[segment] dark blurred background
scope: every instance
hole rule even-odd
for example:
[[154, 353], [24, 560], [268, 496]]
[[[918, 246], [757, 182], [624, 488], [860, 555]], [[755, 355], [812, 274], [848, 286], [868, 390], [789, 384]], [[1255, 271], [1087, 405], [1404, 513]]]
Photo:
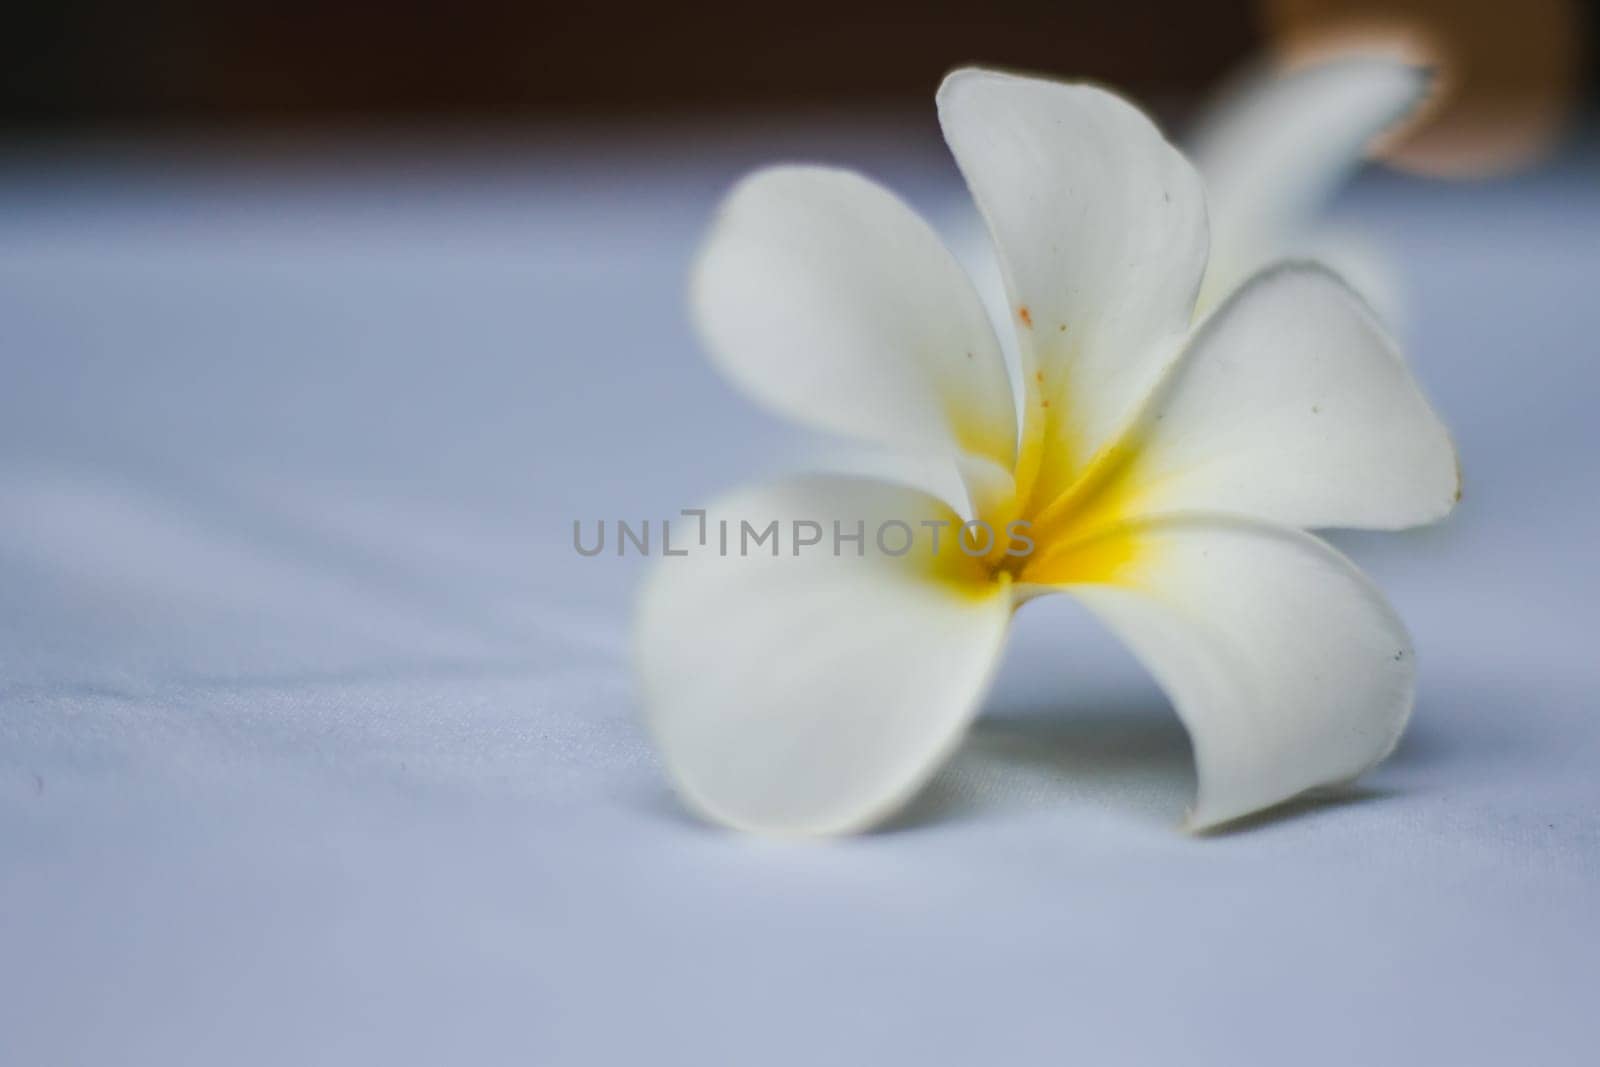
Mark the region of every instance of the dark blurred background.
[[1597, 24], [1586, 5], [1570, 2], [1256, 0], [972, 3], [968, 0], [820, 0], [800, 7], [718, 2], [684, 5], [623, 2], [598, 5], [487, 2], [361, 4], [350, 2], [205, 3], [200, 0], [153, 0], [139, 5], [96, 0], [28, 0], [12, 10], [0, 49], [0, 125], [45, 130], [156, 124], [191, 126], [591, 117], [925, 103], [942, 72], [971, 61], [1109, 81], [1158, 106], [1183, 106], [1247, 58], [1300, 42], [1308, 30], [1399, 21], [1431, 38], [1469, 78], [1490, 82], [1498, 100], [1557, 91], [1567, 102], [1593, 98], [1593, 80], [1581, 72]]

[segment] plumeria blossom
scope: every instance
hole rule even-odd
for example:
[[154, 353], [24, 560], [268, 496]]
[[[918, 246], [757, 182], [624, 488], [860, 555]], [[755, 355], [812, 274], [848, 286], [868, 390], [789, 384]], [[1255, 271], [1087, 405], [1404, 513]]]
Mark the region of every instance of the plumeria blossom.
[[1195, 303], [1208, 267], [1207, 203], [1199, 175], [1136, 108], [1104, 89], [967, 69], [950, 75], [937, 94], [941, 127], [998, 247], [1021, 364], [1014, 382], [976, 289], [929, 226], [889, 192], [855, 173], [813, 166], [775, 167], [749, 176], [729, 194], [693, 272], [692, 311], [717, 366], [759, 400], [800, 422], [948, 464], [959, 474], [962, 500], [875, 478], [817, 475], [739, 491], [706, 508], [710, 522], [952, 530], [973, 515], [998, 531], [1023, 522], [1032, 551], [956, 538], [910, 551], [719, 551], [715, 534], [683, 558], [660, 559], [644, 587], [635, 640], [647, 718], [669, 773], [687, 803], [714, 821], [761, 832], [824, 834], [863, 830], [895, 812], [954, 750], [979, 709], [1016, 607], [1047, 592], [1073, 595], [1129, 645], [1169, 696], [1192, 739], [1200, 784], [1187, 825], [1202, 830], [1363, 772], [1393, 750], [1413, 704], [1413, 649], [1401, 622], [1367, 578], [1307, 528], [1402, 528], [1442, 518], [1459, 496], [1453, 445], [1377, 318], [1333, 273], [1309, 263], [1285, 263], [1258, 273], [1202, 318]]
[[1200, 300], [1202, 310], [1212, 307], [1260, 268], [1289, 255], [1309, 256], [1332, 266], [1393, 324], [1400, 314], [1397, 286], [1383, 257], [1358, 233], [1325, 225], [1318, 217], [1329, 200], [1360, 166], [1371, 149], [1428, 101], [1433, 79], [1428, 70], [1397, 56], [1348, 55], [1286, 70], [1263, 67], [1238, 78], [1205, 113], [1186, 141], [1188, 153], [1205, 181], [1211, 227], [1211, 255]]
[[[1397, 53], [1343, 55], [1285, 69], [1275, 64], [1260, 64], [1236, 76], [1203, 113], [1185, 138], [1185, 150], [1205, 183], [1210, 231], [1210, 255], [1198, 303], [1200, 312], [1208, 311], [1261, 268], [1288, 257], [1313, 259], [1331, 266], [1376, 309], [1392, 329], [1404, 321], [1401, 287], [1379, 244], [1352, 227], [1327, 224], [1321, 217], [1328, 203], [1362, 165], [1373, 148], [1415, 116], [1430, 99], [1433, 78], [1429, 71]], [[1006, 308], [1006, 298], [993, 246], [975, 213], [963, 205], [945, 225], [957, 257], [968, 267], [991, 314]], [[1008, 337], [1000, 338], [1013, 365], [1017, 357]]]

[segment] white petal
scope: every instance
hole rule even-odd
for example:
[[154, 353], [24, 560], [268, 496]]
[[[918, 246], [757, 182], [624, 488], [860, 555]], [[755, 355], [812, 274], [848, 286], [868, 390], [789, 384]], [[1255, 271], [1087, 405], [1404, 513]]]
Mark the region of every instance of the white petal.
[[[965, 197], [957, 204], [951, 205], [938, 220], [938, 228], [950, 250], [972, 282], [991, 321], [1003, 324], [1016, 322], [1016, 313], [1010, 302], [994, 243], [982, 215], [970, 197]], [[997, 338], [1012, 380], [1023, 381], [1017, 329], [1002, 328], [997, 331]], [[1016, 399], [1020, 405], [1023, 398], [1019, 394]]]
[[959, 467], [933, 454], [892, 450], [833, 440], [804, 452], [804, 459], [793, 469], [884, 482], [917, 490], [949, 503], [964, 520], [977, 517], [977, 513], [962, 503], [968, 492]]
[[1009, 472], [1015, 459], [1016, 429], [1013, 392], [992, 327], [971, 284], [930, 227], [892, 194], [857, 174], [827, 168], [788, 166], [760, 171], [744, 180], [729, 195], [694, 269], [691, 298], [695, 319], [715, 360], [731, 378], [767, 404], [808, 425], [903, 448], [969, 455], [981, 466]]
[[[863, 829], [891, 814], [915, 793], [958, 742], [975, 713], [999, 656], [1011, 609], [1009, 586], [964, 584], [954, 573], [969, 565], [945, 531], [938, 557], [926, 552], [931, 532], [918, 526], [925, 521], [960, 522], [946, 505], [914, 490], [864, 480], [821, 477], [738, 493], [708, 509], [711, 548], [683, 558], [661, 558], [646, 588], [638, 617], [637, 656], [649, 721], [667, 768], [685, 799], [706, 817], [746, 830], [824, 835]], [[781, 554], [739, 557], [735, 534], [730, 557], [716, 553], [720, 519], [748, 520], [757, 528], [779, 521]], [[902, 520], [918, 533], [920, 550], [896, 559], [875, 550], [875, 533], [884, 519]], [[827, 532], [824, 544], [794, 555], [788, 528], [795, 519], [819, 521]], [[832, 553], [832, 523], [837, 519], [846, 533], [865, 523], [866, 556]], [[675, 526], [675, 549], [688, 541]]]
[[1314, 261], [1327, 266], [1361, 296], [1395, 337], [1405, 339], [1409, 324], [1406, 302], [1407, 290], [1399, 265], [1387, 254], [1381, 241], [1365, 230], [1342, 226], [1318, 226], [1314, 225], [1288, 247], [1281, 258]]
[[1450, 511], [1459, 495], [1459, 475], [1451, 439], [1376, 318], [1342, 282], [1319, 265], [1288, 264], [1259, 274], [1204, 323], [1151, 402], [1133, 436], [1139, 457], [1128, 476], [1134, 500], [1125, 510], [1141, 514], [1197, 509], [1232, 512], [1299, 527], [1401, 528], [1436, 520]]
[[937, 97], [943, 131], [997, 244], [1014, 320], [1020, 327], [1026, 385], [1051, 402], [1045, 482], [1058, 487], [1120, 428], [1150, 388], [1189, 324], [1207, 253], [1205, 202], [1198, 175], [1138, 109], [1100, 88], [967, 69], [948, 76]]
[[1200, 304], [1207, 310], [1262, 265], [1297, 249], [1315, 214], [1361, 162], [1373, 140], [1411, 112], [1426, 98], [1430, 78], [1425, 70], [1398, 60], [1376, 57], [1349, 57], [1290, 72], [1262, 70], [1234, 89], [1212, 112], [1190, 140], [1190, 153], [1205, 180], [1211, 217], [1212, 255]]
[[1393, 750], [1412, 708], [1414, 691], [1413, 650], [1405, 629], [1375, 587], [1347, 560], [1312, 535], [1223, 516], [1190, 515], [1143, 521], [1115, 536], [1135, 539], [1130, 559], [1107, 584], [1065, 586], [1126, 642], [1164, 688], [1192, 738], [1200, 787], [1189, 825], [1201, 830], [1257, 811], [1313, 788], [1351, 780]]

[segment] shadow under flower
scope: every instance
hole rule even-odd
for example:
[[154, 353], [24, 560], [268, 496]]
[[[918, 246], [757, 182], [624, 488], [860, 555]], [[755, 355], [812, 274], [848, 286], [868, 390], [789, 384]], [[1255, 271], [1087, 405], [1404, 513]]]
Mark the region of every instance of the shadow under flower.
[[1168, 708], [1144, 704], [1119, 706], [1101, 701], [1094, 710], [1054, 709], [999, 710], [980, 719], [953, 758], [906, 809], [882, 828], [887, 832], [912, 830], [1001, 810], [1053, 808], [1076, 809], [1094, 808], [1133, 813], [1148, 820], [1177, 825], [1194, 795], [1195, 780], [1190, 743], [1184, 730]]
[[[919, 830], [1006, 810], [1104, 811], [1179, 830], [1195, 795], [1196, 783], [1191, 744], [1182, 724], [1164, 703], [1101, 701], [1091, 710], [1059, 709], [1002, 710], [980, 720], [951, 761], [906, 809], [879, 829], [891, 833]], [[1204, 836], [1221, 838], [1353, 803], [1363, 803], [1390, 795], [1390, 791], [1355, 785], [1317, 791], [1207, 831]]]
[[[906, 808], [872, 832], [879, 834], [918, 832], [1007, 812], [1106, 813], [1180, 833], [1197, 786], [1190, 738], [1171, 709], [1156, 696], [1140, 694], [1122, 698], [1086, 699], [1074, 707], [1006, 706], [992, 710], [978, 721], [954, 756]], [[1212, 839], [1227, 838], [1396, 796], [1404, 790], [1361, 782], [1312, 791], [1195, 835]], [[706, 829], [665, 787], [651, 792], [645, 807], [685, 828]], [[1399, 763], [1434, 744], [1425, 737], [1413, 742], [1409, 736], [1393, 759]]]
[[1332, 809], [1364, 804], [1397, 795], [1398, 791], [1355, 783], [1310, 791], [1268, 808], [1201, 831], [1196, 835], [1208, 838], [1220, 838], [1248, 832], [1285, 821], [1312, 815]]

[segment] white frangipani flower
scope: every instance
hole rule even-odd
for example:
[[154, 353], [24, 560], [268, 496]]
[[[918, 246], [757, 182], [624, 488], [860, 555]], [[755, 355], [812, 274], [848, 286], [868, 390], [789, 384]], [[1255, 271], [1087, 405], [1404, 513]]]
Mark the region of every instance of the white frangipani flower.
[[[1380, 245], [1355, 227], [1327, 224], [1320, 215], [1376, 146], [1418, 112], [1430, 96], [1432, 77], [1428, 70], [1396, 52], [1324, 57], [1292, 67], [1264, 62], [1236, 76], [1201, 115], [1183, 143], [1206, 188], [1210, 240], [1209, 259], [1197, 305], [1197, 317], [1209, 311], [1260, 269], [1288, 258], [1310, 259], [1327, 265], [1363, 297], [1391, 330], [1401, 330], [1405, 320], [1402, 288]], [[944, 223], [955, 253], [971, 275], [987, 309], [996, 317], [1010, 315], [995, 249], [977, 213], [965, 203]], [[1010, 365], [1018, 365], [1013, 337], [999, 338]], [[908, 471], [895, 463], [880, 460], [866, 469]]]
[[862, 830], [892, 813], [928, 779], [976, 716], [1016, 606], [1049, 591], [1074, 595], [1133, 649], [1167, 692], [1193, 740], [1200, 786], [1188, 825], [1203, 829], [1363, 772], [1392, 750], [1413, 705], [1413, 657], [1407, 633], [1372, 583], [1306, 527], [1396, 528], [1440, 519], [1459, 496], [1453, 445], [1378, 321], [1339, 279], [1316, 265], [1286, 264], [1257, 275], [1195, 327], [1208, 243], [1205, 199], [1198, 174], [1135, 107], [1101, 89], [967, 69], [949, 76], [937, 96], [942, 128], [998, 246], [1020, 349], [1021, 381], [1011, 382], [994, 331], [970, 282], [930, 228], [891, 193], [855, 174], [818, 167], [779, 167], [752, 174], [730, 194], [693, 272], [692, 311], [718, 366], [760, 400], [802, 422], [955, 464], [969, 499], [952, 502], [881, 480], [824, 475], [738, 492], [708, 508], [709, 520], [799, 528], [954, 530], [957, 504], [998, 531], [1023, 521], [1034, 551], [921, 537], [907, 554], [857, 548], [721, 554], [716, 545], [656, 564], [639, 607], [637, 655], [649, 723], [675, 785], [694, 809], [722, 823], [759, 831], [820, 834]]
[[1212, 235], [1210, 260], [1200, 298], [1201, 311], [1216, 305], [1258, 269], [1289, 255], [1311, 256], [1332, 266], [1394, 325], [1400, 313], [1395, 283], [1383, 258], [1357, 233], [1324, 226], [1317, 217], [1334, 194], [1360, 166], [1376, 142], [1419, 109], [1428, 96], [1432, 79], [1427, 70], [1398, 57], [1349, 55], [1287, 70], [1264, 67], [1239, 78], [1203, 116], [1186, 141], [1187, 149], [1206, 185]]

